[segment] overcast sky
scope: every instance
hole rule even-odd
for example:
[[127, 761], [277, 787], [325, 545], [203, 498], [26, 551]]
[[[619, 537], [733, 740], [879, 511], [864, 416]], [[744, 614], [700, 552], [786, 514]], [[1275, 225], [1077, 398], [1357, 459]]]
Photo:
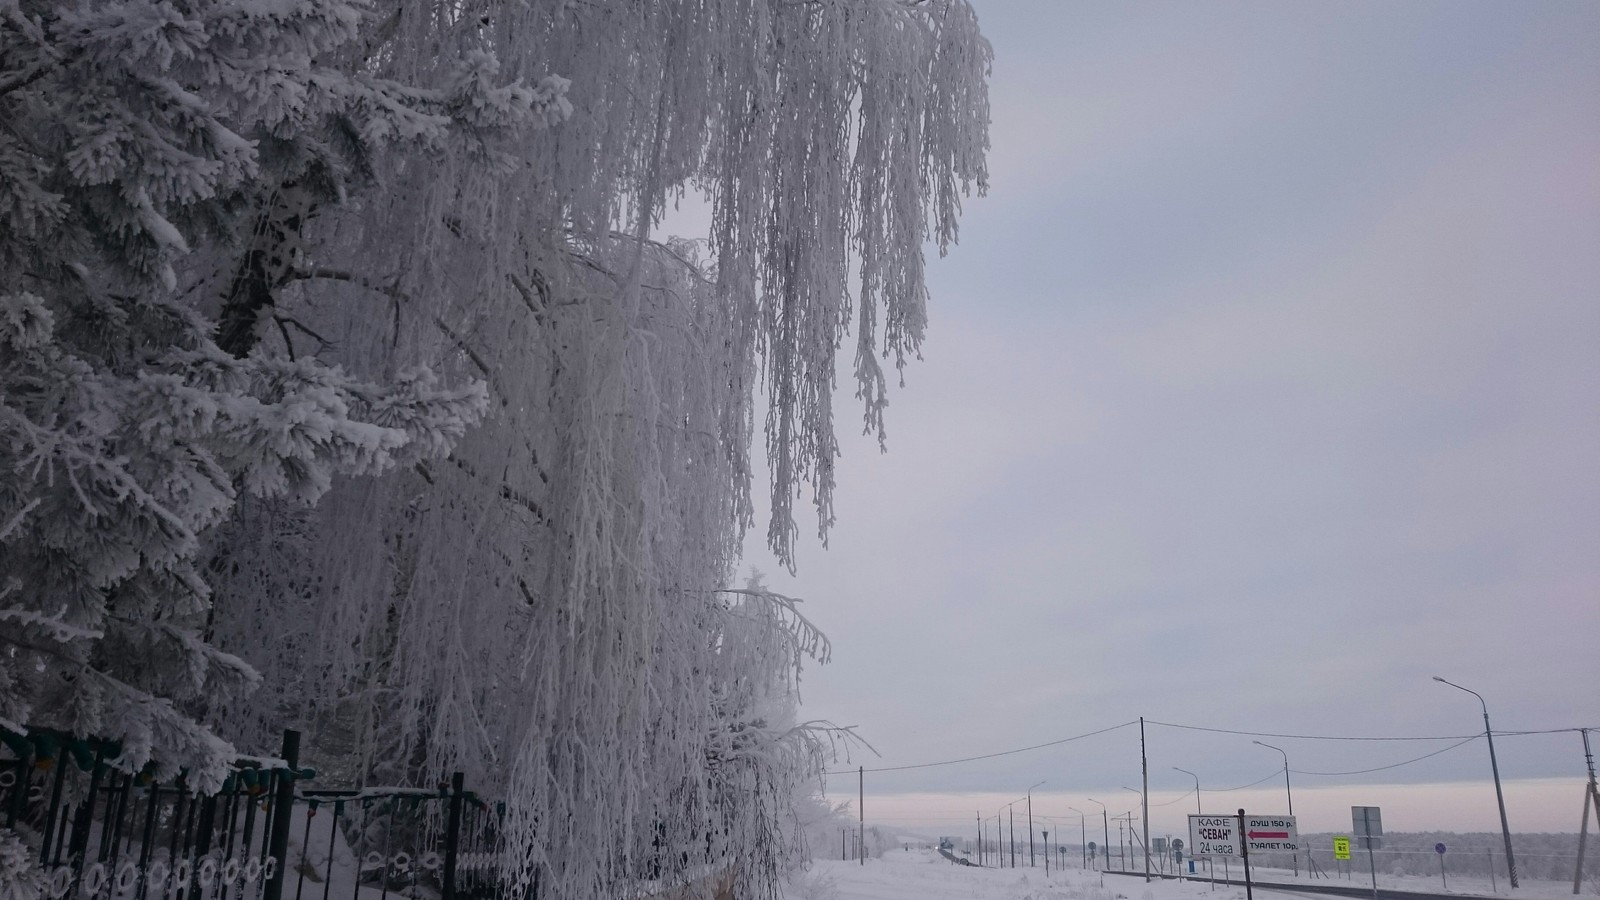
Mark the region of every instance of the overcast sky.
[[[872, 768], [933, 762], [1039, 744], [1137, 719], [1256, 732], [1346, 736], [1469, 735], [1483, 728], [1477, 699], [1429, 679], [1437, 673], [1483, 694], [1497, 731], [1600, 725], [1600, 3], [1127, 3], [973, 0], [995, 52], [990, 196], [968, 202], [959, 248], [930, 264], [930, 336], [889, 407], [889, 454], [847, 434], [830, 548], [803, 546], [798, 577], [786, 577], [752, 534], [747, 557], [834, 639], [835, 661], [806, 673], [802, 716], [857, 726], [883, 756], [851, 759]], [[1288, 752], [1303, 831], [1348, 829], [1348, 805], [1382, 804], [1390, 830], [1498, 828], [1486, 749], [1481, 739], [1409, 766], [1355, 776], [1310, 776], [1391, 765], [1453, 744], [1264, 739]], [[978, 762], [867, 775], [868, 818], [960, 826], [1041, 781], [1035, 813], [1135, 806], [1140, 741], [1136, 726], [1078, 742]], [[1151, 799], [1174, 802], [1200, 775], [1207, 810], [1284, 811], [1280, 756], [1250, 738], [1148, 725]], [[1576, 830], [1582, 795], [1582, 743], [1570, 734], [1497, 738], [1513, 830]], [[1151, 812], [1154, 825], [1178, 828], [1194, 797]], [[842, 431], [857, 421], [848, 389], [838, 401]], [[855, 777], [829, 779], [839, 798], [855, 798]], [[1256, 790], [1214, 793], [1278, 773]]]

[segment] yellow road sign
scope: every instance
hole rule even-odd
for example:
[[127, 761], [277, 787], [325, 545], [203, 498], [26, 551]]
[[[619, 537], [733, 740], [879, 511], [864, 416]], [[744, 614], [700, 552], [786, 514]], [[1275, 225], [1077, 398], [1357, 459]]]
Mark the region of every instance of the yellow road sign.
[[1334, 855], [1337, 860], [1348, 860], [1351, 858], [1350, 851], [1350, 838], [1347, 836], [1335, 836], [1333, 839]]

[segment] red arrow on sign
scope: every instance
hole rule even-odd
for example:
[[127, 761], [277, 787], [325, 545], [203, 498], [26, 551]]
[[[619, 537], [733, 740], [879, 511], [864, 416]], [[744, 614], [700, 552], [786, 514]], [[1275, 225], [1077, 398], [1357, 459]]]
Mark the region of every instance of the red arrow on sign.
[[1251, 840], [1268, 839], [1274, 839], [1272, 838], [1287, 840], [1289, 836], [1288, 831], [1251, 831], [1247, 834]]

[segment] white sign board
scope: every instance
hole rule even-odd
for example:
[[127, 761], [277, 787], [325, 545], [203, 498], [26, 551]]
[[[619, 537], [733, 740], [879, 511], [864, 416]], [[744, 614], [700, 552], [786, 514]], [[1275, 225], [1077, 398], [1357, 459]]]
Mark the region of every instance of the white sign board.
[[1188, 815], [1190, 836], [1189, 845], [1191, 855], [1198, 857], [1227, 857], [1238, 858], [1243, 855], [1238, 833], [1239, 817], [1230, 815]]
[[1352, 816], [1353, 828], [1362, 849], [1376, 849], [1382, 847], [1383, 832], [1380, 807], [1352, 806]]
[[1275, 851], [1298, 852], [1298, 841], [1296, 819], [1292, 816], [1258, 816], [1246, 815], [1244, 819], [1245, 827], [1245, 839], [1250, 853]]

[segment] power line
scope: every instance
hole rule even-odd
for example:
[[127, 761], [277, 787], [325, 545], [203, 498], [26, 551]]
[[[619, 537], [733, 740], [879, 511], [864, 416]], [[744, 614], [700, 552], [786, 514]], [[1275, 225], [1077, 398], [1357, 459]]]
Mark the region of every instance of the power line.
[[1281, 770], [1276, 770], [1264, 777], [1248, 784], [1230, 788], [1218, 789], [1212, 789], [1212, 792], [1220, 792], [1224, 793], [1242, 790], [1258, 785], [1275, 778], [1280, 774]]
[[1138, 720], [1132, 720], [1121, 724], [1062, 739], [1025, 747], [964, 758], [909, 765], [860, 769], [856, 770], [841, 770], [825, 772], [824, 775], [841, 775], [856, 774], [861, 771], [868, 772], [889, 772], [936, 767], [995, 758], [1063, 744], [1106, 733], [1138, 724]]
[[1314, 776], [1334, 776], [1366, 774], [1400, 767], [1424, 760], [1452, 750], [1478, 739], [1482, 735], [1475, 735], [1459, 742], [1418, 757], [1393, 764], [1367, 769], [1344, 772], [1314, 772], [1298, 770], [1289, 770], [1295, 774]]
[[[1312, 735], [1249, 731], [1172, 723], [1146, 719], [1147, 724], [1185, 730], [1243, 736], [1306, 740], [1373, 742], [1457, 741], [1450, 746], [1411, 760], [1371, 769], [1337, 773], [1327, 773], [1291, 771], [1298, 774], [1321, 776], [1364, 774], [1402, 766], [1437, 755], [1483, 736], [1483, 734], [1430, 736], [1378, 736]], [[1064, 744], [1107, 733], [1138, 724], [1138, 720], [1131, 721], [1070, 737], [1029, 746], [969, 757], [917, 764], [824, 772], [826, 776], [857, 774], [861, 771], [879, 773], [938, 767], [996, 758]], [[1549, 729], [1505, 731], [1492, 732], [1504, 736], [1525, 736], [1584, 731], [1580, 726]], [[1226, 791], [1241, 790], [1267, 780], [1271, 775], [1249, 785], [1221, 790]], [[1600, 726], [1589, 726], [1599, 731]]]
[[1161, 803], [1154, 803], [1150, 804], [1151, 808], [1170, 806], [1184, 800], [1189, 796], [1195, 793], [1195, 789], [1187, 789], [1184, 794], [1173, 800]]
[[[1419, 736], [1369, 736], [1313, 735], [1260, 732], [1170, 723], [1147, 719], [1145, 723], [1178, 729], [1254, 737], [1268, 737], [1307, 740], [1352, 741], [1424, 741], [1467, 740], [1481, 737], [1482, 733], [1469, 735]], [[1493, 733], [1504, 736], [1521, 736], [1551, 734], [1580, 731], [1577, 727], [1532, 730], [1502, 731]]]
[[1456, 735], [1433, 737], [1381, 736], [1350, 736], [1306, 735], [1260, 732], [1170, 723], [1146, 719], [1147, 724], [1164, 726], [1179, 729], [1244, 736], [1315, 740], [1364, 741], [1413, 741], [1458, 740], [1464, 737], [1476, 737]]
[[1562, 733], [1576, 733], [1589, 730], [1596, 730], [1598, 726], [1582, 726], [1576, 727], [1557, 728], [1553, 729], [1497, 731], [1491, 733], [1503, 736], [1520, 736]]

